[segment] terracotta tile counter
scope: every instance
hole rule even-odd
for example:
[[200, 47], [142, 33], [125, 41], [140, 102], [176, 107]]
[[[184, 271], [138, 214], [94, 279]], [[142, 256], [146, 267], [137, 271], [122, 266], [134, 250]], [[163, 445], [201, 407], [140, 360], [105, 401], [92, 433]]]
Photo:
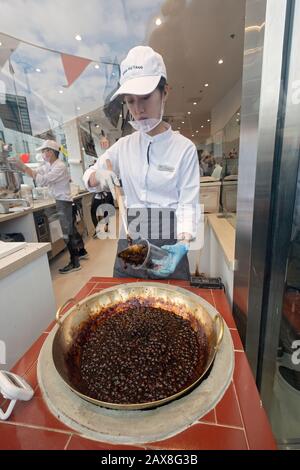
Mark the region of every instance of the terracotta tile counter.
[[[54, 323], [50, 325], [18, 362], [11, 370], [25, 377], [35, 390], [35, 395], [31, 401], [17, 403], [9, 420], [5, 422], [0, 422], [0, 449], [63, 449], [67, 450], [80, 449], [108, 450], [121, 449], [161, 449], [166, 450], [237, 449], [243, 450], [262, 449], [277, 449], [265, 412], [262, 407], [257, 389], [233, 319], [224, 292], [216, 290], [201, 290], [190, 287], [187, 281], [169, 281], [169, 283], [185, 288], [199, 295], [214, 306], [221, 314], [226, 322], [233, 339], [235, 354], [235, 368], [233, 380], [222, 399], [213, 410], [187, 429], [170, 438], [160, 442], [154, 442], [141, 445], [119, 445], [93, 441], [82, 437], [75, 431], [67, 427], [50, 413], [41, 395], [37, 381], [36, 368], [39, 351]], [[85, 297], [108, 287], [127, 282], [137, 282], [137, 279], [121, 279], [92, 277], [75, 298], [80, 301]], [[4, 401], [1, 405], [6, 408]]]

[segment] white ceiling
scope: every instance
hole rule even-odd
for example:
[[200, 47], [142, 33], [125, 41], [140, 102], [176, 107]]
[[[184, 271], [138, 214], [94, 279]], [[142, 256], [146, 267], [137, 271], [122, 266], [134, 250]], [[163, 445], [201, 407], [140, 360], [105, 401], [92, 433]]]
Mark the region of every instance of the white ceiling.
[[[197, 142], [203, 142], [210, 135], [209, 122], [211, 109], [227, 94], [242, 75], [244, 36], [245, 12], [245, 0], [194, 0], [187, 2], [180, 0], [166, 0], [162, 8], [163, 23], [149, 35], [149, 45], [162, 54], [166, 64], [171, 91], [166, 110], [166, 115], [174, 116], [173, 128], [180, 126], [183, 134], [190, 138], [194, 131], [199, 131], [193, 140]], [[224, 58], [224, 64], [218, 65], [218, 58]], [[205, 83], [210, 84], [206, 89]], [[180, 121], [186, 122], [183, 126]], [[194, 100], [198, 105], [193, 105]], [[235, 37], [231, 38], [232, 33]], [[205, 126], [202, 130], [201, 125]]]
[[[233, 87], [242, 76], [245, 9], [245, 0], [141, 0], [115, 0], [109, 5], [119, 6], [107, 16], [111, 25], [110, 33], [101, 21], [91, 24], [93, 16], [87, 15], [91, 9], [96, 12], [105, 5], [106, 1], [86, 0], [89, 7], [84, 11], [80, 9], [74, 13], [71, 24], [74, 26], [71, 32], [66, 28], [59, 29], [60, 35], [55, 43], [56, 34], [52, 37], [48, 22], [41, 30], [41, 25], [34, 16], [29, 16], [27, 23], [16, 21], [15, 7], [6, 12], [6, 18], [1, 27], [5, 32], [38, 43], [37, 38], [42, 37], [41, 43], [47, 47], [56, 47], [60, 50], [88, 57], [100, 55], [102, 50], [94, 50], [95, 45], [103, 45], [103, 39], [108, 43], [104, 46], [113, 58], [117, 55], [122, 60], [130, 47], [141, 43], [148, 44], [163, 55], [166, 65], [171, 89], [165, 113], [170, 118], [173, 128], [181, 127], [181, 132], [196, 143], [203, 143], [210, 134], [210, 125], [207, 121], [211, 116], [211, 110]], [[67, 109], [68, 103], [74, 108], [72, 88], [79, 86], [76, 96], [83, 112], [82, 121], [86, 122], [86, 114], [90, 115], [94, 125], [103, 117], [103, 113], [84, 106], [85, 93], [90, 89], [92, 98], [102, 87], [96, 76], [90, 77], [95, 81], [89, 82], [86, 74], [61, 96], [57, 92], [57, 87], [65, 80], [62, 70], [58, 68], [52, 68], [39, 76], [33, 71], [30, 77], [33, 90], [42, 96], [46, 94], [59, 110]], [[73, 30], [82, 32], [84, 36], [93, 32], [91, 46], [87, 43], [75, 50]], [[29, 50], [28, 60], [32, 59], [32, 68], [46, 66], [41, 61], [44, 57], [39, 50]], [[0, 66], [6, 62], [10, 50], [16, 48], [14, 41], [10, 44], [6, 37], [5, 49], [0, 46]], [[31, 3], [31, 11], [36, 11], [40, 4], [37, 0], [21, 0], [17, 0], [21, 13], [25, 14], [27, 1]], [[52, 12], [53, 0], [47, 0], [40, 12], [40, 18]], [[121, 23], [113, 26], [118, 18], [124, 20], [124, 30], [119, 39]], [[17, 79], [21, 76], [19, 64], [14, 63]], [[156, 16], [163, 22], [160, 26], [155, 25]], [[218, 65], [217, 60], [222, 57], [225, 63]], [[94, 70], [93, 63], [88, 70]], [[37, 117], [41, 111], [37, 107]], [[198, 102], [195, 107], [192, 102]], [[206, 89], [205, 83], [210, 84]]]

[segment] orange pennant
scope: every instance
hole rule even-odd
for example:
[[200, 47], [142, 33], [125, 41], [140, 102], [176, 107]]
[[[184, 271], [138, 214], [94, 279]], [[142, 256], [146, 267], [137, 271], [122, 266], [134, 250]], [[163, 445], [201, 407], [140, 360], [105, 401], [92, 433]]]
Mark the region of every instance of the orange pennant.
[[65, 73], [66, 78], [68, 83], [68, 87], [77, 79], [84, 70], [91, 62], [91, 60], [85, 59], [80, 57], [72, 56], [67, 54], [61, 53], [61, 57]]

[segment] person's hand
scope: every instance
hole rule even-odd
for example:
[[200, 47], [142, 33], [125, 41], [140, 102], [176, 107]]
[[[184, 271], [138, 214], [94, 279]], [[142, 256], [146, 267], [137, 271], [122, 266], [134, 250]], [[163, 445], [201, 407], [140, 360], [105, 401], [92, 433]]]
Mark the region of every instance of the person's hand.
[[172, 274], [175, 270], [178, 264], [186, 253], [188, 252], [189, 248], [188, 244], [184, 242], [179, 242], [173, 245], [165, 245], [160, 247], [170, 254], [164, 259], [158, 261], [156, 264], [154, 259], [153, 262], [157, 266], [150, 271], [157, 277], [166, 278]]
[[114, 199], [116, 199], [116, 196], [114, 186], [120, 186], [120, 184], [119, 180], [117, 176], [113, 171], [102, 169], [97, 169], [95, 173], [96, 179], [100, 186], [102, 191], [109, 191], [111, 192]]

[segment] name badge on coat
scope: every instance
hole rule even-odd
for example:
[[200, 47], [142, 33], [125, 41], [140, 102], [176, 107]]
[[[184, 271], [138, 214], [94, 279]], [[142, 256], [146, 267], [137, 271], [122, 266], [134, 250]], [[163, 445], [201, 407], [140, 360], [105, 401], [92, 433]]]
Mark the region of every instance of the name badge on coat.
[[167, 165], [158, 165], [157, 168], [160, 171], [170, 172], [174, 172], [175, 168]]

